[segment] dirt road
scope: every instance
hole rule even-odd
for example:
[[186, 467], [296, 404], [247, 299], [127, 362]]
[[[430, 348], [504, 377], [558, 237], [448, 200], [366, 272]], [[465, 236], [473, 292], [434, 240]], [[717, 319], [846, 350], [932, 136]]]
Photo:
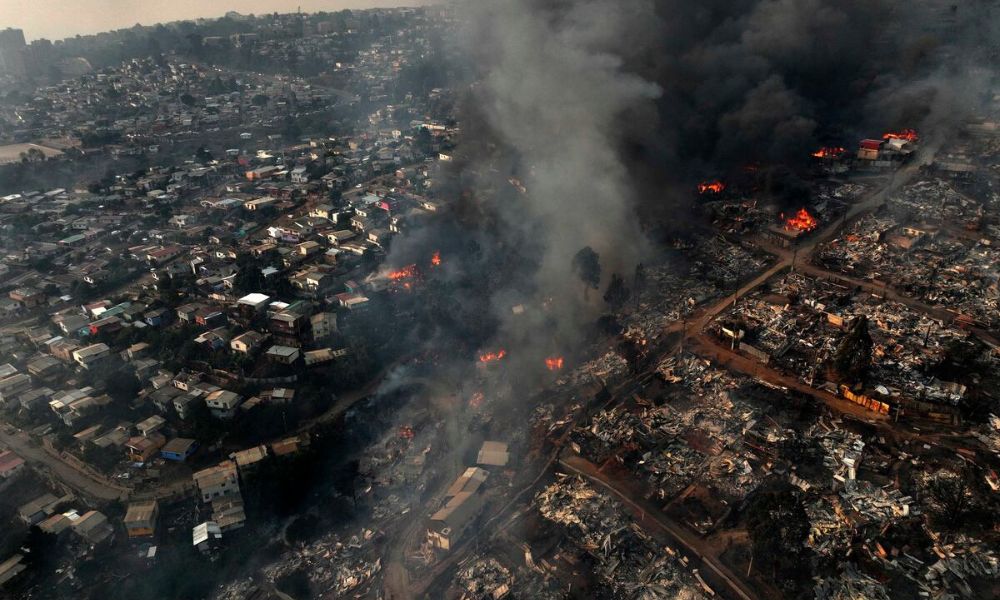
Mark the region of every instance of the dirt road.
[[697, 335], [717, 316], [727, 309], [736, 299], [749, 293], [783, 270], [792, 266], [807, 263], [809, 258], [819, 245], [835, 237], [847, 221], [882, 205], [890, 193], [910, 180], [917, 172], [918, 167], [912, 165], [902, 169], [894, 174], [892, 179], [882, 187], [874, 191], [865, 199], [853, 205], [841, 219], [830, 223], [822, 230], [813, 234], [794, 251], [779, 251], [775, 253], [779, 259], [774, 264], [737, 290], [699, 312], [695, 318], [690, 321], [687, 330], [692, 335]]
[[[887, 418], [804, 383], [795, 378], [780, 373], [714, 342], [705, 332], [711, 322], [734, 303], [738, 297], [744, 296], [784, 270], [794, 268], [816, 277], [834, 278], [875, 292], [875, 284], [857, 280], [824, 270], [809, 263], [809, 259], [819, 245], [834, 238], [847, 222], [884, 204], [888, 195], [919, 173], [917, 165], [910, 165], [893, 174], [891, 179], [864, 199], [853, 205], [841, 219], [831, 222], [822, 230], [813, 234], [807, 241], [794, 249], [764, 248], [776, 256], [777, 261], [733, 293], [699, 311], [689, 322], [684, 343], [695, 353], [712, 359], [727, 367], [758, 378], [811, 396], [823, 402], [838, 413], [845, 413], [870, 421], [883, 420]], [[914, 300], [903, 297], [893, 291], [880, 290], [893, 299], [938, 318], [953, 317], [947, 311], [922, 304]]]
[[781, 386], [812, 397], [826, 405], [837, 413], [850, 415], [864, 421], [876, 422], [889, 420], [889, 416], [879, 414], [825, 391], [813, 387], [791, 376], [785, 375], [765, 366], [758, 362], [717, 343], [707, 334], [701, 334], [689, 339], [689, 348], [694, 354], [714, 361], [722, 368], [733, 370], [777, 386]]

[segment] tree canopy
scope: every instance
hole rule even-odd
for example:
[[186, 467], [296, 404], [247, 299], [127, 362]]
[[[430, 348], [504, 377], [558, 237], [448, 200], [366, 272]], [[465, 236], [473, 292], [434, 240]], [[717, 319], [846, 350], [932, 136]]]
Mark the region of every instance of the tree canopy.
[[601, 269], [598, 253], [593, 250], [590, 246], [586, 246], [575, 254], [572, 261], [572, 267], [573, 271], [580, 279], [584, 283], [585, 295], [588, 289], [598, 289], [601, 277]]
[[839, 345], [834, 360], [834, 367], [840, 377], [853, 383], [864, 381], [872, 364], [872, 360], [874, 343], [869, 331], [867, 317], [862, 315], [854, 323]]
[[261, 291], [264, 288], [265, 282], [262, 270], [256, 259], [249, 255], [241, 255], [237, 260], [237, 265], [239, 269], [233, 280], [233, 287], [239, 293], [244, 294]]
[[616, 273], [612, 275], [611, 280], [605, 292], [604, 297], [605, 302], [611, 307], [615, 309], [621, 308], [628, 300], [631, 294], [630, 290], [625, 283], [623, 277]]
[[752, 545], [755, 568], [771, 570], [775, 579], [781, 582], [782, 588], [792, 596], [806, 588], [811, 576], [805, 543], [810, 532], [810, 523], [801, 498], [790, 485], [784, 484], [775, 489], [760, 490], [749, 503], [746, 514], [748, 531]]

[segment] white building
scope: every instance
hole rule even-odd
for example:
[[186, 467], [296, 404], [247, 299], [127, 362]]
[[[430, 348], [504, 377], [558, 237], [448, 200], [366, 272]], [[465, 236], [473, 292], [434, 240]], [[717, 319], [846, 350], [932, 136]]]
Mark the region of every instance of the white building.
[[219, 389], [208, 394], [205, 399], [208, 407], [215, 418], [226, 419], [232, 418], [235, 414], [236, 410], [243, 400], [242, 396], [231, 391]]
[[105, 343], [97, 343], [74, 351], [72, 354], [73, 360], [83, 368], [89, 368], [110, 355], [110, 349]]

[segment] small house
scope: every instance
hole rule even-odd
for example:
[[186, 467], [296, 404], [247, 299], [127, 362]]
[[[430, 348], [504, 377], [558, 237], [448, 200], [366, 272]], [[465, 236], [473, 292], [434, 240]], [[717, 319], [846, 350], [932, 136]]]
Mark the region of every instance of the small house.
[[176, 462], [184, 462], [197, 450], [198, 446], [197, 441], [187, 438], [174, 438], [165, 444], [159, 452], [164, 459]]

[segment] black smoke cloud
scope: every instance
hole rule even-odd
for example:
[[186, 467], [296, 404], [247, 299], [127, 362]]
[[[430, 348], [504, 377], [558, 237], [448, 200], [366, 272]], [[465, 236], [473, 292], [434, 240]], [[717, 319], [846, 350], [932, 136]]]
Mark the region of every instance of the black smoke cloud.
[[[473, 193], [487, 208], [489, 232], [477, 240], [486, 270], [502, 253], [506, 275], [517, 286], [496, 285], [488, 292], [498, 340], [509, 339], [547, 353], [553, 339], [571, 340], [600, 308], [599, 293], [586, 298], [570, 267], [572, 256], [585, 245], [600, 253], [605, 283], [612, 271], [627, 275], [652, 252], [641, 215], [652, 213], [676, 229], [683, 229], [689, 217], [681, 207], [697, 180], [734, 173], [749, 164], [760, 165], [764, 184], [799, 196], [808, 189], [796, 181], [796, 172], [808, 165], [810, 152], [822, 145], [853, 146], [859, 138], [877, 136], [889, 128], [913, 127], [929, 142], [975, 111], [991, 82], [998, 19], [990, 1], [952, 6], [934, 1], [856, 0], [702, 0], [471, 0], [461, 5], [466, 26], [461, 48], [473, 81], [468, 101], [475, 107], [462, 118], [464, 166], [480, 178]], [[519, 302], [550, 308], [550, 314], [510, 311]], [[520, 195], [504, 182], [516, 177], [528, 191]]]
[[467, 51], [481, 80], [476, 101], [497, 138], [513, 150], [531, 175], [524, 178], [532, 196], [512, 222], [540, 222], [547, 231], [541, 279], [553, 287], [563, 281], [569, 255], [586, 243], [598, 249], [611, 271], [624, 267], [646, 251], [635, 218], [637, 207], [677, 203], [668, 191], [710, 175], [725, 174], [748, 164], [797, 168], [808, 164], [810, 152], [823, 145], [853, 146], [859, 138], [877, 136], [890, 128], [915, 127], [927, 138], [945, 132], [978, 108], [993, 75], [982, 68], [993, 61], [998, 21], [992, 2], [952, 4], [930, 0], [907, 2], [892, 0], [701, 0], [494, 0], [467, 3], [470, 24]]
[[[434, 186], [452, 201], [450, 216], [395, 240], [387, 264], [397, 267], [415, 263], [427, 272], [419, 294], [401, 295], [402, 313], [416, 315], [421, 324], [407, 344], [431, 356], [418, 367], [393, 373], [406, 385], [419, 378], [429, 398], [454, 394], [462, 403], [443, 403], [432, 415], [443, 423], [435, 442], [450, 459], [433, 461], [459, 470], [485, 426], [467, 404], [472, 391], [482, 391], [493, 405], [489, 436], [505, 440], [511, 433], [500, 425], [522, 416], [539, 384], [551, 380], [542, 358], [565, 354], [569, 369], [601, 307], [600, 292], [584, 297], [583, 286], [570, 269], [573, 255], [586, 245], [600, 253], [605, 285], [613, 271], [625, 275], [656, 252], [641, 215], [652, 213], [681, 231], [689, 222], [684, 206], [694, 183], [706, 177], [723, 176], [752, 162], [763, 171], [791, 173], [780, 182], [788, 195], [808, 194], [808, 187], [796, 184], [794, 173], [818, 145], [852, 146], [858, 138], [876, 136], [887, 128], [914, 127], [930, 141], [974, 110], [993, 76], [989, 68], [998, 25], [989, 4], [939, 8], [928, 2], [767, 0], [467, 0], [460, 11], [467, 24], [460, 43], [469, 92], [460, 121], [463, 136], [453, 163], [447, 163]], [[504, 362], [489, 368], [474, 368], [478, 352], [507, 349]], [[434, 270], [426, 263], [437, 250], [444, 263]], [[414, 424], [408, 414], [398, 424]]]
[[669, 0], [653, 2], [658, 30], [646, 54], [628, 63], [664, 91], [657, 104], [658, 121], [634, 127], [626, 138], [648, 150], [642, 155], [664, 169], [724, 170], [752, 162], [802, 164], [810, 151], [823, 144], [851, 145], [860, 137], [877, 135], [889, 127], [935, 127], [963, 113], [979, 99], [981, 78], [971, 75], [970, 68], [983, 60], [981, 48], [972, 42], [987, 36], [997, 19], [987, 5], [962, 6], [955, 11], [963, 17], [956, 23], [951, 9], [928, 2], [781, 0], [683, 2]]

